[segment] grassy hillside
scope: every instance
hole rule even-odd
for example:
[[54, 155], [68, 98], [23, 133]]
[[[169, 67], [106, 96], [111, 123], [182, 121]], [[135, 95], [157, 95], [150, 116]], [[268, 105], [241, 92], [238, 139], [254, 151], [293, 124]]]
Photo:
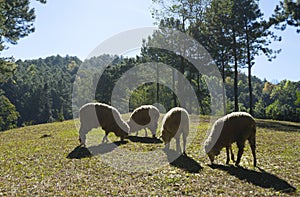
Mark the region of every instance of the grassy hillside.
[[[11, 130], [0, 133], [0, 196], [10, 196], [14, 195], [21, 196], [39, 195], [44, 196], [85, 196], [89, 195], [105, 196], [109, 195], [122, 196], [126, 195], [177, 196], [187, 195], [196, 196], [214, 196], [222, 194], [226, 196], [251, 196], [255, 195], [262, 196], [291, 195], [300, 196], [300, 124], [296, 123], [272, 121], [268, 120], [258, 120], [257, 143], [258, 168], [252, 167], [252, 157], [248, 143], [241, 161], [241, 167], [235, 167], [231, 165], [225, 165], [225, 151], [221, 152], [216, 161], [217, 165], [211, 166], [208, 159], [202, 152], [202, 145], [208, 126], [208, 121], [202, 121], [192, 145], [187, 148], [187, 156], [182, 156], [167, 165], [158, 166], [154, 170], [130, 171], [122, 170], [116, 165], [108, 165], [105, 156], [110, 154], [114, 151], [120, 149], [140, 152], [141, 151], [147, 152], [160, 149], [164, 146], [158, 141], [154, 141], [149, 138], [143, 138], [144, 132], [140, 131], [139, 137], [131, 137], [124, 143], [108, 144], [104, 146], [100, 144], [98, 148], [97, 156], [91, 156], [90, 149], [79, 147], [78, 134], [73, 121], [32, 126]], [[91, 132], [91, 139], [102, 140], [99, 136], [94, 138], [97, 133], [103, 133], [100, 129]], [[110, 142], [119, 140], [110, 134]], [[117, 162], [120, 157], [116, 154], [113, 159]], [[197, 127], [192, 117], [192, 127]], [[132, 161], [142, 159], [132, 156]], [[129, 161], [126, 165], [132, 165]]]

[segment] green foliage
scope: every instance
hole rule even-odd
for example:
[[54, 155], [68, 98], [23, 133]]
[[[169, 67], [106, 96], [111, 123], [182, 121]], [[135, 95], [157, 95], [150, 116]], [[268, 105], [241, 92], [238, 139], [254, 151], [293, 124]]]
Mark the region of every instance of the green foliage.
[[[78, 58], [68, 56], [64, 58], [59, 56], [53, 56], [43, 59], [20, 61], [22, 60], [16, 61], [17, 68], [13, 77], [9, 79], [6, 83], [2, 84], [2, 88], [9, 99], [16, 107], [17, 111], [20, 113], [20, 117], [18, 121], [18, 126], [23, 125], [50, 122], [57, 120], [69, 119], [73, 117], [72, 114], [71, 100], [72, 92], [72, 85], [76, 72], [81, 62]], [[69, 68], [71, 64], [73, 68]]]
[[[166, 64], [171, 65], [178, 69], [177, 61], [171, 62], [179, 56], [161, 51], [150, 51], [145, 48], [142, 56], [130, 59], [114, 56], [106, 55], [88, 60], [83, 63], [76, 57], [68, 57], [52, 56], [44, 59], [20, 61], [15, 62], [17, 66], [14, 76], [0, 86], [5, 91], [5, 95], [20, 114], [18, 121], [18, 126], [35, 124], [56, 121], [61, 121], [73, 118], [72, 109], [72, 99], [73, 85], [76, 76], [80, 78], [76, 83], [82, 83], [77, 88], [78, 98], [74, 99], [74, 104], [79, 103], [78, 108], [90, 101], [84, 100], [89, 93], [91, 85], [89, 82], [94, 81], [97, 85], [95, 101], [101, 102], [110, 104], [112, 93], [116, 83], [125, 72], [137, 65], [141, 63], [146, 62], [160, 54], [163, 60]], [[254, 116], [258, 118], [265, 118], [285, 120], [299, 121], [299, 96], [300, 82], [283, 81], [278, 84], [274, 84], [264, 81], [252, 76], [253, 88]], [[178, 99], [171, 89], [160, 84], [152, 83], [148, 83], [140, 86], [130, 93], [127, 87], [122, 87], [130, 97], [126, 99], [125, 95], [118, 95], [125, 102], [117, 108], [123, 113], [126, 109], [125, 106], [129, 103], [130, 111], [143, 104], [162, 104], [167, 111], [178, 104]], [[200, 75], [188, 64], [185, 68], [192, 72], [185, 72], [184, 75], [190, 82], [198, 98], [199, 106], [201, 114], [210, 114], [211, 104], [214, 100], [221, 97], [223, 95], [211, 95], [207, 87], [206, 82], [213, 83], [216, 87], [221, 85], [215, 79]], [[247, 76], [239, 72], [239, 110], [244, 111], [249, 111], [249, 103], [247, 83]], [[226, 104], [226, 113], [234, 111], [233, 75], [228, 72], [225, 81], [225, 86], [227, 99]], [[99, 70], [103, 62], [110, 62], [110, 65], [103, 70], [100, 78], [99, 75]], [[146, 78], [149, 73], [144, 73], [142, 77]], [[81, 64], [81, 70], [77, 70]], [[197, 112], [193, 108], [191, 112]], [[84, 68], [89, 66], [89, 70]], [[173, 85], [176, 87], [178, 82]]]
[[9, 58], [0, 58], [0, 84], [4, 82], [12, 76], [16, 68], [16, 64], [12, 62], [11, 62]]
[[293, 26], [297, 28], [297, 32], [300, 33], [300, 28], [299, 30], [300, 22], [300, 1], [298, 0], [296, 2], [292, 0], [283, 0], [285, 1], [280, 1], [280, 4], [276, 7], [275, 12], [275, 13], [273, 16], [273, 20], [277, 25], [283, 22], [284, 24], [284, 25], [280, 27], [283, 31], [285, 29], [286, 25], [288, 25]]
[[266, 107], [264, 102], [262, 98], [259, 101], [258, 99], [258, 103], [257, 101], [254, 108], [254, 116], [257, 118], [265, 118], [266, 116]]
[[[270, 60], [274, 59], [280, 51], [272, 49], [268, 46], [274, 41], [279, 41], [282, 39], [276, 36], [269, 28], [274, 24], [269, 21], [265, 21], [258, 5], [258, 1], [252, 0], [206, 0], [202, 1], [196, 0], [174, 0], [167, 2], [159, 0], [152, 0], [156, 7], [152, 12], [154, 18], [160, 22], [160, 26], [173, 28], [193, 36], [198, 42], [202, 44], [212, 57], [220, 70], [224, 82], [227, 75], [234, 71], [233, 84], [233, 90], [235, 111], [239, 110], [238, 104], [240, 96], [238, 86], [238, 69], [248, 66], [248, 92], [250, 113], [252, 113], [252, 109], [254, 105], [253, 96], [252, 78], [251, 69], [254, 64], [254, 58], [262, 53]], [[183, 73], [186, 71], [188, 66], [186, 62], [181, 60], [176, 63], [179, 64], [179, 70]], [[226, 104], [225, 98], [223, 99], [224, 105]], [[247, 95], [243, 95], [245, 98]]]
[[[1, 0], [0, 3], [0, 52], [8, 48], [7, 44], [17, 44], [19, 39], [27, 36], [34, 31], [33, 23], [35, 19], [35, 14], [34, 9], [29, 7], [30, 1], [28, 0]], [[2, 113], [0, 119], [0, 130], [7, 129], [14, 127], [19, 116], [19, 114], [15, 111], [15, 107], [5, 96], [1, 95], [1, 107]], [[13, 62], [13, 58], [8, 58], [0, 57], [0, 85], [4, 82], [8, 80], [13, 74], [16, 68], [16, 64]], [[37, 0], [42, 3], [46, 3], [46, 0]]]
[[[0, 3], [0, 52], [8, 48], [7, 44], [17, 44], [19, 39], [27, 36], [34, 31], [33, 23], [36, 17], [35, 14], [34, 9], [29, 7], [30, 1], [28, 0], [1, 0]], [[0, 84], [11, 75], [15, 69], [15, 65], [13, 62], [12, 58], [5, 58], [1, 57], [0, 60]], [[46, 0], [37, 0], [42, 3], [46, 3]]]
[[298, 110], [297, 109], [296, 100], [297, 102], [297, 90], [299, 87], [299, 83], [292, 83], [294, 82], [284, 80], [274, 87], [270, 95], [270, 99], [273, 101], [266, 109], [266, 117], [281, 120], [285, 120], [300, 121], [300, 115]]
[[0, 131], [11, 129], [17, 126], [17, 121], [19, 117], [19, 113], [16, 110], [15, 106], [11, 103], [7, 97], [1, 94], [0, 95]]
[[295, 105], [299, 107], [300, 109], [300, 90], [298, 90], [296, 91], [297, 99], [295, 102]]

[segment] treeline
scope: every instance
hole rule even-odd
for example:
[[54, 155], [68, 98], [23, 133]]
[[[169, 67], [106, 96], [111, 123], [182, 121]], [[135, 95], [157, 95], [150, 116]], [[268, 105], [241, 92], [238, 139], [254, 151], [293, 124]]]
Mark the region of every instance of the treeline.
[[59, 120], [60, 121], [72, 118], [71, 98], [72, 86], [77, 70], [81, 63], [81, 61], [76, 57], [68, 57], [52, 56], [44, 59], [28, 60], [23, 61], [19, 60], [15, 62], [17, 67], [12, 77], [2, 84], [1, 83], [2, 94], [2, 100], [6, 100], [1, 107], [1, 117], [9, 116], [9, 114], [14, 114], [13, 118], [2, 120], [0, 119], [1, 130], [8, 129], [15, 126], [21, 126], [55, 121]]
[[[73, 118], [72, 109], [72, 98], [73, 84], [77, 75], [78, 69], [83, 62], [76, 57], [68, 57], [52, 56], [44, 59], [30, 60], [23, 61], [19, 60], [16, 62], [17, 66], [14, 76], [1, 85], [2, 90], [0, 99], [1, 105], [0, 111], [1, 115], [0, 124], [2, 131], [13, 127], [57, 121], [61, 121]], [[277, 84], [273, 84], [265, 80], [263, 81], [254, 76], [252, 78], [253, 86], [254, 116], [257, 118], [265, 118], [281, 120], [300, 121], [300, 82], [293, 82], [284, 80]], [[134, 67], [146, 61], [149, 57], [126, 58], [114, 56], [104, 55], [97, 58], [93, 58], [84, 62], [87, 66], [96, 68], [104, 66], [101, 63], [105, 58], [110, 64], [103, 72], [100, 78], [96, 73], [84, 73], [91, 80], [97, 81], [97, 89], [95, 95], [95, 100], [110, 104], [112, 91], [116, 83], [125, 72]], [[140, 86], [130, 93], [129, 105], [131, 110], [143, 104], [151, 104], [159, 102], [167, 110], [179, 104], [178, 99], [169, 88], [155, 83], [147, 83]], [[201, 114], [210, 114], [211, 98], [204, 79], [205, 76], [198, 76], [185, 73], [184, 75], [189, 78], [199, 100]], [[239, 111], [249, 111], [249, 105], [247, 77], [244, 73], [239, 73], [238, 87], [239, 91]], [[226, 93], [227, 99], [226, 104], [226, 112], [234, 111], [234, 94], [233, 90], [234, 82], [233, 78], [234, 73], [228, 73], [225, 82]], [[80, 87], [89, 88], [89, 84]]]

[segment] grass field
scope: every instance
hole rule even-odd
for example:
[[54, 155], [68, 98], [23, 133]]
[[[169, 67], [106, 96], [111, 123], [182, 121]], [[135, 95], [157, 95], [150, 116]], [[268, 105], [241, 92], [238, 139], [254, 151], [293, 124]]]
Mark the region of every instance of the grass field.
[[[133, 135], [123, 143], [116, 142], [120, 139], [115, 138], [113, 134], [108, 135], [111, 142], [105, 145], [99, 143], [103, 133], [100, 128], [89, 133], [91, 145], [88, 149], [78, 146], [78, 132], [72, 121], [24, 127], [7, 131], [0, 133], [0, 196], [113, 196], [230, 196], [300, 196], [300, 123], [295, 123], [265, 120], [257, 120], [258, 125], [257, 136], [257, 150], [258, 168], [253, 168], [252, 163], [252, 156], [247, 142], [240, 166], [225, 165], [225, 149], [216, 159], [216, 165], [209, 165], [209, 161], [202, 151], [202, 145], [209, 125], [208, 121], [201, 121], [199, 127], [191, 117], [191, 127], [196, 128], [198, 132], [187, 149], [187, 156], [181, 156], [167, 163], [156, 161], [156, 155], [151, 156], [152, 151], [160, 153], [163, 145], [160, 141], [144, 137], [144, 131], [140, 131], [139, 137]], [[154, 167], [148, 167], [145, 160], [158, 164]], [[135, 171], [130, 169], [134, 165], [140, 165], [140, 169]], [[130, 157], [122, 155], [122, 150], [130, 152]], [[148, 157], [140, 157], [141, 152], [148, 153]], [[234, 147], [235, 154], [237, 151], [235, 145]]]

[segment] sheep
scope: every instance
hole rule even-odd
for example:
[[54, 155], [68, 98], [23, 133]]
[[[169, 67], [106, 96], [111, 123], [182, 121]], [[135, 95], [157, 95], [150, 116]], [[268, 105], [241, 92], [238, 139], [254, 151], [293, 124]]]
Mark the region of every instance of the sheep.
[[127, 122], [130, 128], [130, 133], [136, 131], [137, 133], [136, 135], [138, 135], [138, 130], [145, 129], [146, 135], [147, 138], [147, 133], [146, 128], [149, 128], [152, 134], [152, 137], [155, 138], [156, 136], [156, 132], [158, 125], [158, 120], [160, 115], [159, 111], [155, 106], [151, 105], [142, 105], [134, 110], [131, 115], [129, 120]]
[[231, 147], [232, 143], [236, 142], [238, 149], [237, 161], [236, 159], [235, 164], [238, 167], [243, 153], [246, 139], [248, 140], [250, 145], [253, 157], [253, 164], [256, 168], [256, 155], [255, 151], [256, 147], [256, 124], [254, 118], [249, 114], [245, 112], [233, 112], [217, 120], [214, 124], [211, 130], [210, 134], [204, 143], [204, 148], [205, 152], [208, 156], [212, 164], [213, 164], [215, 156], [219, 155], [222, 148], [226, 146], [227, 159], [225, 164], [229, 164], [230, 159], [229, 158], [229, 149], [231, 153], [231, 158], [234, 162], [234, 156]]
[[128, 136], [129, 128], [128, 124], [124, 121], [122, 119], [118, 110], [113, 107], [106, 104], [100, 103], [87, 103], [81, 107], [79, 113], [80, 117], [80, 124], [81, 122], [79, 133], [79, 140], [81, 145], [85, 146], [86, 138], [86, 134], [92, 129], [101, 126], [104, 131], [105, 131], [105, 135], [103, 138], [102, 143], [106, 142], [108, 141], [107, 137], [110, 132], [114, 132], [116, 136], [120, 137], [121, 141], [122, 141]]
[[162, 138], [165, 144], [165, 149], [169, 151], [170, 142], [173, 137], [175, 138], [176, 142], [176, 150], [179, 154], [181, 152], [180, 148], [180, 137], [182, 134], [183, 142], [183, 151], [182, 153], [185, 155], [187, 137], [189, 133], [189, 117], [188, 112], [184, 109], [179, 107], [175, 107], [168, 111], [165, 115], [162, 121], [161, 133], [162, 133], [161, 137], [159, 138]]

